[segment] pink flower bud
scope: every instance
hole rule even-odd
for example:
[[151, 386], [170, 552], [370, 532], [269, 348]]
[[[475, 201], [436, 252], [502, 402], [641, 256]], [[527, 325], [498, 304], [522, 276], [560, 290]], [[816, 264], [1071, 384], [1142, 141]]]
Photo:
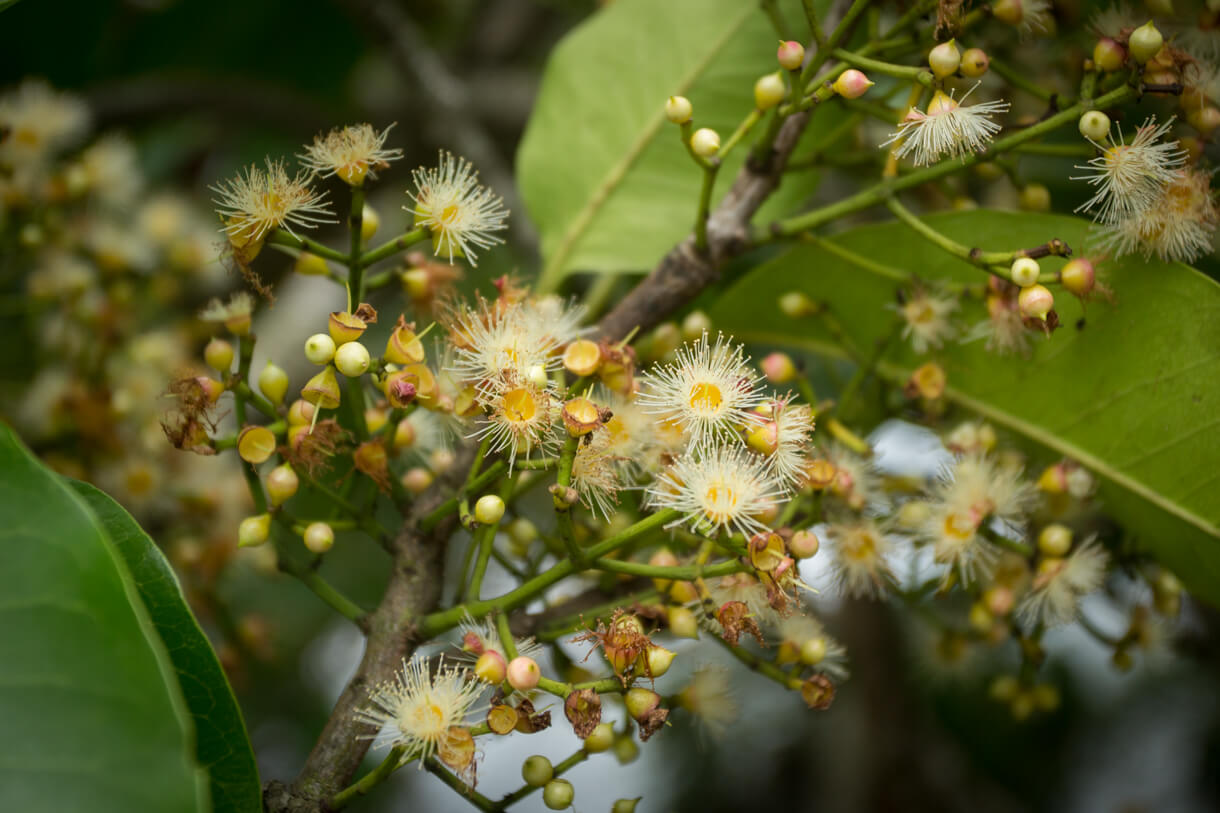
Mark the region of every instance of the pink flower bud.
[[541, 678], [541, 672], [537, 663], [530, 657], [520, 656], [509, 662], [507, 669], [507, 679], [511, 687], [518, 691], [527, 691], [536, 688]]
[[1092, 291], [1095, 285], [1095, 268], [1089, 260], [1082, 258], [1077, 258], [1068, 262], [1060, 272], [1061, 280], [1065, 288], [1074, 295], [1083, 297]]
[[1044, 320], [1054, 305], [1054, 298], [1052, 294], [1046, 287], [1039, 284], [1036, 284], [1022, 289], [1018, 298], [1018, 303], [1021, 314], [1027, 318]]
[[794, 41], [781, 42], [777, 50], [777, 60], [782, 67], [788, 70], [795, 70], [801, 68], [805, 54], [805, 50], [801, 43]]
[[768, 381], [774, 384], [780, 384], [790, 382], [796, 375], [796, 368], [791, 358], [787, 354], [777, 352], [768, 355], [761, 361], [761, 368]]
[[863, 95], [874, 83], [861, 71], [854, 69], [847, 69], [835, 81], [832, 86], [836, 93], [847, 99], [856, 99]]

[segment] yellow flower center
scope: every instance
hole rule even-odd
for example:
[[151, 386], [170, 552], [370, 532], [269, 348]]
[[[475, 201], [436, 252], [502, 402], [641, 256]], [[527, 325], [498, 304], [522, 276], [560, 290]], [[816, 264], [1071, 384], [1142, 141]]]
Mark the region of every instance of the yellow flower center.
[[505, 393], [503, 397], [503, 415], [508, 422], [522, 424], [530, 422], [537, 413], [538, 407], [536, 399], [528, 389], [518, 388]]
[[718, 523], [727, 522], [736, 514], [740, 496], [737, 490], [727, 483], [717, 482], [710, 486], [705, 493], [706, 514], [711, 521]]
[[714, 384], [703, 382], [696, 384], [691, 388], [688, 401], [691, 408], [702, 415], [714, 414], [719, 411], [724, 399], [721, 390]]
[[1131, 148], [1126, 145], [1117, 145], [1104, 151], [1104, 162], [1107, 169], [1113, 169], [1124, 160], [1125, 155]]

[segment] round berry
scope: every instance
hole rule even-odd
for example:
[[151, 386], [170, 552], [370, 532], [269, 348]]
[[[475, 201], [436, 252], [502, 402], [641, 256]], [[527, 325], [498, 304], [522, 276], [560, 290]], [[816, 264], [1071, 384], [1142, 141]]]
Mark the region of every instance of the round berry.
[[1072, 531], [1067, 527], [1058, 523], [1053, 523], [1045, 527], [1038, 536], [1038, 547], [1041, 552], [1049, 556], [1062, 557], [1066, 555], [1070, 549], [1072, 542]]
[[319, 366], [328, 364], [335, 355], [336, 347], [334, 340], [327, 334], [320, 333], [310, 336], [305, 343], [305, 355], [310, 362]]
[[522, 765], [522, 776], [525, 782], [533, 787], [539, 787], [547, 784], [553, 777], [553, 766], [550, 760], [540, 755], [533, 755], [526, 758]]
[[320, 554], [327, 552], [334, 544], [334, 532], [330, 525], [324, 522], [314, 522], [306, 527], [303, 536], [306, 547], [313, 553]]
[[574, 789], [571, 783], [562, 779], [554, 779], [546, 784], [543, 790], [543, 800], [545, 805], [552, 810], [564, 810], [571, 806], [574, 798]]
[[505, 503], [499, 496], [490, 494], [480, 497], [475, 506], [474, 514], [477, 521], [484, 524], [493, 524], [498, 522], [505, 513]]
[[1106, 114], [1097, 110], [1091, 110], [1084, 113], [1079, 119], [1078, 126], [1080, 134], [1093, 142], [1099, 142], [1105, 139], [1110, 132], [1111, 122]]
[[511, 687], [518, 691], [528, 691], [537, 687], [541, 677], [540, 668], [534, 659], [524, 656], [519, 656], [508, 663], [507, 674], [507, 679]]
[[1011, 268], [1011, 278], [1013, 283], [1023, 288], [1035, 285], [1038, 281], [1040, 274], [1040, 266], [1036, 260], [1026, 257], [1020, 257], [1013, 262]]
[[340, 346], [333, 356], [336, 368], [347, 377], [352, 378], [359, 377], [368, 371], [371, 361], [370, 353], [363, 344], [357, 341], [351, 341]]

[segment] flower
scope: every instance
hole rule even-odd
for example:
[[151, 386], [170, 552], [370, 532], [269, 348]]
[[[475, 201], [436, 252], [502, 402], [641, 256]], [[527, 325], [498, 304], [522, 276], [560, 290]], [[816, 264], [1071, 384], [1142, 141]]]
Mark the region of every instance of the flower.
[[1046, 557], [1041, 560], [1031, 591], [1018, 605], [1018, 615], [1025, 623], [1051, 626], [1070, 622], [1076, 615], [1080, 599], [1100, 586], [1104, 580], [1108, 557], [1104, 549], [1091, 538], [1076, 547], [1067, 558]]
[[959, 102], [938, 89], [924, 113], [913, 108], [898, 126], [898, 131], [880, 146], [885, 146], [899, 142], [895, 149], [895, 157], [902, 158], [913, 154], [915, 166], [923, 166], [936, 162], [945, 156], [960, 157], [972, 152], [980, 152], [986, 149], [991, 139], [1002, 128], [990, 119], [991, 114], [1006, 112], [1010, 103], [1003, 101], [991, 101], [965, 107], [963, 103], [978, 85], [978, 82]]
[[678, 693], [678, 704], [692, 713], [714, 739], [722, 739], [739, 715], [739, 707], [734, 697], [728, 670], [717, 666], [703, 666], [695, 670], [690, 683]]
[[693, 445], [715, 437], [725, 438], [734, 436], [738, 427], [756, 419], [748, 412], [761, 401], [761, 376], [747, 366], [741, 345], [733, 345], [731, 338], [718, 333], [715, 343], [704, 333], [699, 340], [677, 349], [675, 362], [655, 368], [645, 375], [637, 401], [647, 411], [680, 425]]
[[493, 451], [508, 451], [510, 472], [518, 453], [528, 454], [536, 448], [545, 449], [552, 446], [556, 440], [553, 430], [559, 414], [558, 402], [548, 385], [539, 386], [529, 381], [511, 377], [490, 382], [485, 389], [480, 390], [480, 402], [485, 403], [491, 412], [483, 421], [481, 427], [474, 433], [474, 437], [492, 439], [489, 448]]
[[442, 657], [436, 671], [430, 674], [427, 659], [404, 660], [401, 672], [396, 673], [392, 680], [377, 685], [371, 692], [371, 705], [354, 712], [357, 721], [376, 727], [377, 733], [363, 736], [373, 740], [373, 748], [403, 747], [403, 762], [419, 757], [421, 768], [424, 760], [436, 753], [447, 742], [451, 727], [461, 726], [484, 688], [478, 682], [468, 679], [465, 671], [455, 666], [447, 667]]
[[717, 447], [700, 443], [691, 448], [670, 467], [659, 475], [648, 490], [649, 499], [655, 507], [677, 509], [683, 516], [674, 524], [689, 523], [690, 529], [710, 533], [719, 531], [738, 532], [748, 537], [767, 528], [755, 515], [763, 513], [783, 492], [763, 462], [740, 445]]
[[490, 190], [478, 184], [478, 175], [470, 162], [442, 151], [437, 168], [415, 170], [412, 177], [417, 191], [412, 195], [414, 206], [403, 208], [413, 214], [416, 227], [426, 228], [431, 233], [434, 251], [437, 256], [446, 255], [451, 263], [455, 257], [465, 257], [477, 266], [474, 248], [487, 248], [505, 242], [493, 233], [506, 229], [508, 212], [503, 206], [503, 201]]
[[1097, 188], [1096, 194], [1075, 210], [1093, 212], [1098, 223], [1113, 224], [1148, 211], [1157, 201], [1164, 186], [1172, 181], [1176, 171], [1184, 163], [1187, 153], [1177, 142], [1158, 142], [1171, 128], [1174, 119], [1155, 126], [1155, 118], [1150, 117], [1138, 128], [1131, 144], [1124, 142], [1120, 127], [1117, 142], [1111, 135], [1105, 146], [1089, 139], [1102, 154], [1085, 164], [1075, 166], [1089, 174], [1072, 176], [1071, 180], [1083, 180]]
[[841, 644], [827, 634], [819, 620], [802, 613], [796, 613], [781, 620], [777, 629], [781, 642], [781, 649], [792, 649], [790, 655], [805, 664], [838, 680], [842, 680], [848, 676], [846, 665], [846, 650]]
[[893, 304], [886, 306], [899, 314], [904, 323], [902, 333], [903, 339], [910, 339], [914, 351], [919, 354], [926, 353], [929, 348], [940, 348], [944, 342], [955, 334], [956, 330], [949, 317], [959, 308], [956, 297], [919, 286], [899, 304]]
[[594, 391], [594, 401], [605, 405], [612, 415], [603, 425], [602, 434], [606, 437], [607, 451], [614, 455], [623, 477], [631, 477], [648, 469], [656, 460], [658, 450], [656, 424], [651, 416], [642, 409], [638, 403], [606, 388], [599, 386]]
[[885, 593], [886, 584], [895, 580], [886, 558], [892, 546], [890, 538], [879, 524], [871, 519], [861, 519], [850, 522], [831, 523], [828, 527], [828, 536], [834, 543], [834, 555], [837, 574], [836, 579], [843, 592], [854, 597], [879, 597]]
[[987, 350], [1003, 355], [1009, 354], [1026, 355], [1029, 350], [1029, 333], [1019, 309], [1018, 300], [1019, 289], [1014, 285], [1001, 280], [1003, 288], [998, 290], [994, 287], [988, 291], [986, 298], [988, 313], [988, 319], [975, 325], [964, 339], [970, 341], [985, 338]]
[[989, 572], [999, 551], [980, 531], [984, 524], [997, 519], [1017, 525], [1033, 499], [1034, 489], [1022, 480], [1018, 472], [998, 465], [982, 454], [972, 454], [958, 460], [934, 487], [929, 502], [930, 513], [916, 533], [931, 546], [935, 560], [956, 570], [965, 584], [969, 584]]
[[1174, 172], [1169, 182], [1162, 187], [1155, 202], [1146, 210], [1102, 229], [1098, 240], [1102, 247], [1120, 256], [1140, 249], [1146, 258], [1155, 253], [1160, 259], [1191, 262], [1211, 249], [1213, 237], [1220, 219], [1212, 193], [1208, 174], [1193, 168]]
[[[501, 641], [496, 625], [491, 615], [478, 622], [468, 615], [459, 625], [462, 650], [474, 660], [487, 651], [492, 651], [501, 655], [506, 663], [511, 660]], [[541, 656], [542, 647], [533, 637], [521, 638], [514, 637], [514, 645], [519, 655], [536, 659]]]
[[860, 512], [884, 502], [884, 492], [879, 474], [869, 461], [840, 445], [834, 444], [827, 451], [827, 458], [833, 464], [835, 471], [834, 478], [829, 487], [829, 492], [843, 503], [849, 510]]
[[76, 142], [83, 137], [89, 125], [89, 112], [84, 102], [74, 96], [57, 92], [43, 80], [27, 79], [14, 91], [0, 97], [0, 129], [10, 130], [8, 137], [0, 140], [0, 164], [14, 168], [25, 167], [41, 162], [55, 152]]
[[595, 513], [600, 513], [608, 522], [618, 502], [617, 492], [621, 487], [618, 456], [612, 450], [608, 433], [599, 427], [580, 443], [573, 461], [571, 481], [579, 496], [581, 503]]
[[[765, 451], [765, 459], [776, 477], [787, 489], [794, 490], [803, 487], [807, 481], [806, 470], [809, 464], [812, 447], [811, 436], [814, 429], [814, 417], [810, 405], [793, 403], [794, 396], [788, 395], [769, 402], [770, 415], [749, 431], [749, 445], [757, 451]], [[760, 434], [764, 442], [760, 445], [756, 440]]]
[[385, 149], [384, 144], [393, 123], [379, 134], [368, 122], [334, 129], [325, 135], [316, 135], [312, 145], [306, 147], [305, 154], [298, 156], [302, 164], [323, 177], [336, 175], [351, 186], [360, 186], [366, 176], [375, 177], [375, 170], [388, 167], [391, 160], [396, 160], [402, 157], [401, 149]]
[[217, 203], [217, 211], [227, 220], [223, 230], [234, 241], [262, 240], [270, 230], [281, 228], [295, 235], [291, 227], [314, 228], [317, 224], [337, 222], [324, 200], [325, 193], [318, 194], [307, 185], [309, 171], [302, 171], [290, 178], [284, 163], [267, 158], [265, 170], [252, 165], [229, 182], [223, 182], [210, 188], [220, 196], [212, 202]]
[[198, 318], [203, 321], [231, 325], [244, 323], [248, 325], [254, 309], [254, 299], [250, 294], [244, 291], [240, 291], [233, 294], [226, 304], [217, 298], [212, 299], [198, 314]]

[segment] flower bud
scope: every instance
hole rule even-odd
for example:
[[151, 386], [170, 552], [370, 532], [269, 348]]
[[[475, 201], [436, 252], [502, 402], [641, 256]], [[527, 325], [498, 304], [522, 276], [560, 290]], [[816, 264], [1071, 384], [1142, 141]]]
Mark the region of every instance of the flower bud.
[[693, 152], [699, 157], [708, 158], [715, 156], [720, 147], [720, 138], [718, 133], [710, 128], [700, 128], [694, 132], [690, 139], [690, 145]]
[[801, 530], [795, 532], [788, 541], [787, 546], [789, 553], [797, 559], [807, 559], [815, 556], [821, 545], [818, 537], [812, 530]]
[[825, 636], [818, 635], [800, 643], [799, 652], [800, 661], [806, 665], [815, 665], [821, 662], [826, 657], [828, 650], [828, 643]]
[[270, 532], [271, 518], [270, 514], [265, 513], [244, 518], [239, 525], [238, 534], [238, 547], [251, 547], [261, 545], [268, 541]]
[[1164, 44], [1164, 37], [1151, 20], [1144, 25], [1137, 28], [1131, 32], [1128, 42], [1128, 48], [1131, 56], [1137, 63], [1142, 65], [1154, 57]]
[[961, 62], [959, 69], [962, 75], [969, 78], [977, 78], [982, 76], [989, 70], [989, 57], [981, 48], [971, 48], [962, 53]]
[[327, 334], [318, 333], [311, 336], [305, 342], [304, 350], [306, 358], [312, 363], [318, 365], [327, 365], [334, 356], [336, 349], [335, 341]]
[[796, 367], [792, 360], [787, 354], [777, 352], [767, 355], [762, 361], [760, 366], [769, 383], [776, 384], [788, 383], [796, 377], [797, 373]]
[[538, 531], [533, 522], [526, 518], [522, 517], [518, 517], [509, 524], [507, 530], [511, 541], [519, 545], [527, 546], [538, 538]]
[[840, 96], [847, 99], [857, 99], [866, 93], [868, 89], [875, 84], [862, 72], [855, 69], [847, 69], [832, 83], [832, 89]]
[[328, 274], [329, 270], [326, 261], [322, 258], [308, 251], [302, 251], [297, 257], [293, 267], [294, 272], [302, 275], [311, 276], [323, 276]]
[[306, 528], [303, 535], [305, 546], [312, 552], [316, 554], [322, 554], [330, 550], [334, 542], [334, 532], [329, 524], [320, 521], [309, 524]]
[[758, 78], [753, 88], [755, 103], [758, 110], [763, 111], [773, 108], [781, 102], [787, 93], [787, 88], [781, 75], [777, 73], [771, 73]]
[[693, 106], [689, 99], [683, 96], [670, 96], [665, 105], [665, 114], [668, 120], [675, 124], [684, 124], [690, 121], [693, 114]]
[[[417, 376], [404, 370], [398, 370], [387, 377], [382, 388], [391, 406], [395, 408], [403, 408], [410, 404], [417, 397], [419, 380]], [[414, 439], [414, 429], [410, 427], [412, 443]]]
[[669, 627], [672, 634], [678, 637], [696, 639], [698, 638], [698, 621], [693, 611], [683, 606], [671, 606], [666, 609]]
[[380, 432], [388, 422], [388, 414], [385, 409], [376, 407], [369, 407], [364, 412], [364, 417], [366, 426], [370, 434], [376, 434]]
[[1040, 273], [1040, 267], [1037, 261], [1028, 257], [1019, 257], [1012, 263], [1010, 271], [1012, 282], [1020, 287], [1024, 288], [1037, 284]]
[[961, 55], [956, 45], [955, 39], [950, 39], [948, 42], [942, 43], [931, 49], [928, 58], [929, 65], [936, 78], [943, 79], [955, 73], [961, 64]]
[[1189, 125], [1204, 135], [1209, 135], [1220, 126], [1220, 109], [1209, 104], [1187, 111], [1186, 120]]
[[642, 797], [637, 797], [629, 799], [625, 798], [616, 800], [612, 806], [611, 813], [635, 813], [636, 808], [639, 801]]
[[547, 783], [543, 790], [543, 803], [552, 810], [564, 810], [572, 806], [574, 795], [573, 785], [569, 781], [562, 779], [554, 779]]
[[639, 751], [639, 747], [631, 737], [627, 736], [617, 738], [613, 747], [614, 754], [619, 763], [624, 765], [632, 762], [638, 757]]
[[1078, 258], [1067, 262], [1060, 273], [1060, 279], [1065, 289], [1077, 296], [1084, 297], [1094, 289], [1096, 281], [1096, 275], [1094, 266], [1088, 259]]
[[334, 368], [328, 365], [319, 373], [309, 380], [301, 392], [302, 398], [320, 409], [334, 409], [340, 404], [340, 392]]
[[401, 479], [402, 484], [409, 493], [417, 495], [426, 490], [432, 483], [434, 479], [434, 475], [426, 469], [421, 467], [413, 467], [405, 472]]
[[710, 332], [713, 326], [710, 318], [703, 310], [696, 310], [689, 313], [683, 320], [681, 326], [681, 335], [684, 340], [690, 342], [700, 339], [705, 333]]
[[474, 514], [477, 521], [484, 524], [497, 524], [505, 512], [505, 504], [502, 498], [493, 494], [481, 496], [475, 505]]
[[232, 344], [222, 339], [214, 338], [204, 348], [204, 359], [208, 365], [222, 374], [229, 371], [234, 355], [234, 350]]
[[344, 312], [331, 312], [328, 322], [328, 332], [336, 345], [341, 345], [359, 339], [368, 327], [365, 320], [355, 314]]
[[1023, 4], [1023, 0], [996, 0], [991, 6], [992, 13], [995, 18], [1009, 25], [1016, 26], [1020, 24], [1024, 18], [1025, 10]]
[[260, 391], [277, 407], [283, 403], [289, 383], [287, 373], [281, 368], [272, 362], [268, 361], [264, 368], [260, 373], [257, 380]]
[[298, 399], [289, 407], [287, 418], [290, 427], [309, 425], [314, 419], [314, 415], [316, 411], [316, 407], [303, 399]]
[[1066, 555], [1071, 548], [1072, 540], [1072, 531], [1067, 527], [1057, 522], [1044, 527], [1038, 538], [1038, 547], [1041, 552], [1049, 556], [1062, 557]]
[[1019, 195], [1019, 205], [1022, 210], [1034, 212], [1044, 212], [1049, 211], [1051, 202], [1049, 189], [1045, 185], [1037, 183], [1031, 183], [1022, 188]]
[[817, 306], [804, 292], [790, 291], [778, 297], [778, 307], [784, 315], [792, 319], [798, 319], [815, 314], [818, 310]]
[[274, 453], [276, 446], [275, 436], [271, 430], [262, 426], [247, 426], [240, 432], [237, 443], [237, 450], [241, 458], [247, 462], [257, 465], [263, 463]]
[[1079, 120], [1078, 127], [1081, 135], [1093, 142], [1102, 142], [1110, 132], [1111, 122], [1106, 114], [1097, 110], [1091, 110], [1084, 113]]
[[584, 741], [583, 746], [586, 751], [590, 753], [600, 753], [608, 750], [614, 743], [614, 733], [613, 724], [608, 722], [598, 724]]
[[634, 687], [627, 690], [624, 696], [624, 701], [628, 712], [634, 719], [639, 720], [647, 719], [651, 712], [660, 707], [661, 697], [657, 692], [640, 687]]
[[528, 691], [534, 689], [538, 684], [541, 677], [541, 672], [537, 663], [531, 658], [524, 656], [519, 656], [509, 663], [507, 669], [507, 679], [511, 687], [518, 691]]
[[562, 361], [565, 369], [579, 377], [589, 376], [596, 372], [601, 363], [601, 351], [597, 343], [587, 339], [578, 339], [569, 343], [563, 352]]
[[266, 488], [272, 506], [279, 506], [296, 494], [299, 487], [299, 479], [295, 472], [289, 464], [285, 463], [273, 469], [267, 476]]
[[1023, 317], [1044, 320], [1054, 305], [1054, 297], [1048, 289], [1040, 284], [1036, 284], [1022, 289], [1018, 297], [1018, 306]]
[[369, 352], [363, 344], [357, 341], [352, 341], [343, 344], [339, 347], [334, 356], [334, 362], [337, 369], [347, 377], [354, 378], [361, 376], [368, 371], [371, 361]]
[[1110, 38], [1102, 37], [1095, 45], [1093, 52], [1093, 62], [1096, 67], [1105, 72], [1113, 72], [1121, 69], [1127, 58], [1126, 50], [1122, 45]]
[[787, 70], [796, 70], [801, 68], [805, 54], [805, 50], [803, 46], [800, 42], [790, 40], [781, 42], [777, 50], [777, 60], [781, 67]]
[[493, 686], [498, 685], [505, 680], [507, 673], [507, 665], [505, 659], [497, 650], [486, 650], [477, 659], [474, 666], [474, 673], [481, 680]]
[[522, 778], [529, 785], [533, 787], [540, 787], [550, 782], [553, 777], [553, 766], [549, 759], [540, 755], [534, 755], [526, 758], [522, 766]]
[[362, 210], [361, 233], [362, 240], [367, 241], [371, 239], [376, 233], [380, 224], [380, 218], [376, 210], [365, 203]]

